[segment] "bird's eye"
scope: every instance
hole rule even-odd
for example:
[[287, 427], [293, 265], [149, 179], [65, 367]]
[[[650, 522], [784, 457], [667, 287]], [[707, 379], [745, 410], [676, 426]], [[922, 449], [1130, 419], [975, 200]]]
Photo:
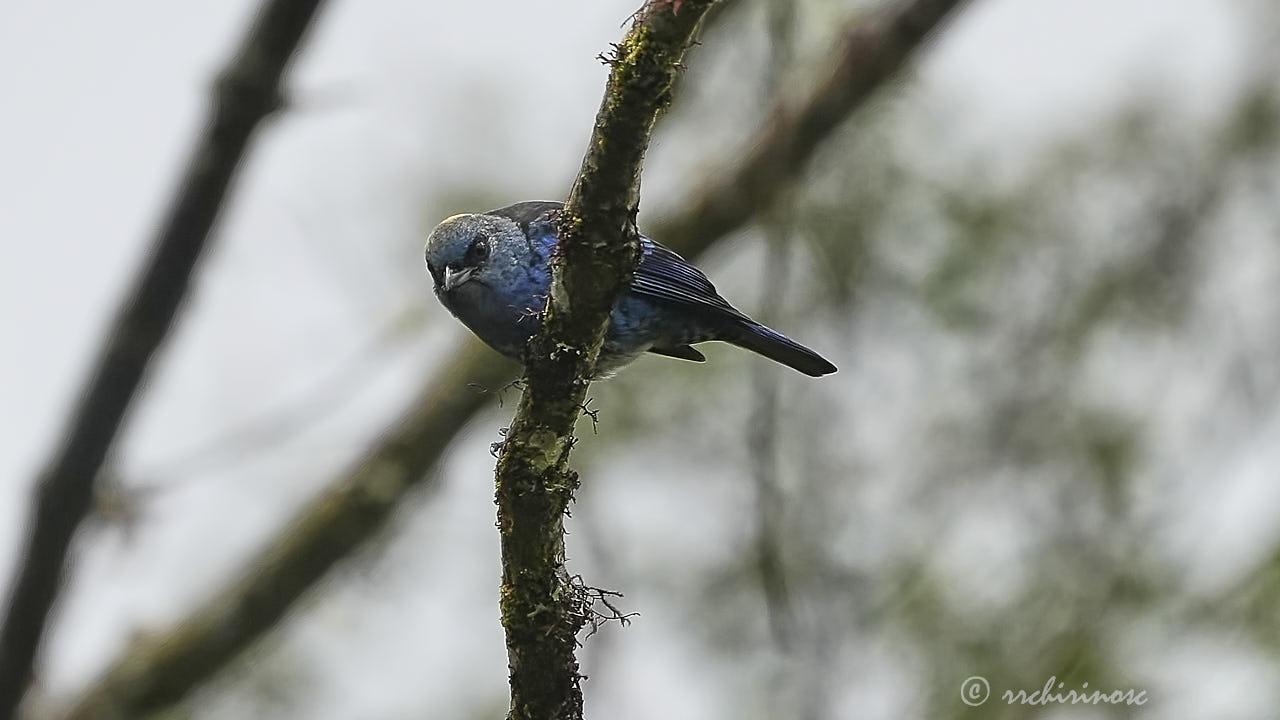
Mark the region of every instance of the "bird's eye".
[[466, 259], [467, 265], [474, 266], [488, 258], [490, 251], [489, 242], [482, 237], [476, 239], [468, 249]]

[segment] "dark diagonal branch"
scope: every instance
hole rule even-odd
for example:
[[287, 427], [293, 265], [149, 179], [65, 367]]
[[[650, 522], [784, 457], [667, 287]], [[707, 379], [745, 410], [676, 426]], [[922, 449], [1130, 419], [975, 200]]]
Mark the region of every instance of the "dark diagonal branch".
[[[491, 400], [464, 387], [469, 381], [497, 389], [513, 376], [515, 368], [496, 354], [470, 342], [443, 363], [444, 370], [425, 385], [397, 427], [274, 539], [248, 564], [248, 574], [168, 632], [140, 640], [130, 647], [79, 700], [67, 718], [136, 717], [181, 697], [213, 675], [275, 623], [324, 572], [375, 534], [411, 489], [431, 483], [430, 471], [458, 432]], [[802, 172], [823, 139], [903, 65], [930, 30], [925, 26], [905, 35], [903, 17], [918, 17], [932, 7], [929, 17], [938, 24], [958, 2], [940, 4], [935, 0], [914, 0], [891, 9], [867, 28], [856, 29], [833, 50], [829, 66], [849, 67], [856, 56], [867, 61], [870, 77], [847, 72], [862, 89], [851, 93], [828, 78], [793, 110], [776, 109], [773, 120], [730, 157], [723, 170], [708, 174], [708, 184], [689, 192], [690, 201], [653, 227], [652, 235], [690, 258], [697, 256], [771, 205], [777, 194]], [[358, 504], [363, 523], [348, 522], [347, 504]], [[795, 118], [814, 116], [831, 119], [822, 124], [796, 122]], [[800, 141], [800, 132], [818, 133]], [[892, 54], [885, 60], [875, 56], [880, 52]], [[771, 175], [774, 166], [786, 171]], [[843, 98], [835, 103], [830, 92]], [[916, 44], [902, 47], [912, 37]]]
[[563, 522], [577, 485], [577, 475], [568, 469], [568, 455], [613, 305], [632, 275], [639, 259], [638, 236], [634, 222], [638, 206], [642, 163], [657, 115], [669, 102], [681, 61], [701, 18], [714, 0], [651, 0], [639, 11], [631, 29], [610, 59], [610, 77], [583, 164], [559, 222], [560, 237], [550, 296], [540, 332], [532, 339], [526, 353], [525, 388], [497, 464], [496, 495], [502, 554], [501, 617], [506, 632], [511, 692], [508, 720], [573, 720], [582, 717], [582, 699], [576, 655], [577, 634], [587, 619], [566, 571]]
[[118, 312], [58, 448], [39, 477], [30, 529], [0, 635], [0, 718], [12, 717], [31, 678], [33, 662], [57, 592], [74, 532], [90, 508], [94, 482], [158, 347], [162, 344], [187, 292], [190, 279], [252, 133], [261, 120], [278, 108], [280, 79], [322, 0], [276, 0], [265, 5], [249, 32], [238, 55], [218, 81], [213, 112], [141, 273]]
[[[792, 108], [780, 107], [750, 147], [749, 153], [724, 181], [707, 188], [669, 222], [680, 229], [679, 238], [718, 237], [744, 226], [761, 207], [768, 207], [785, 180], [799, 176], [822, 141], [890, 77], [900, 70], [915, 51], [940, 28], [943, 22], [969, 0], [908, 0], [892, 6], [871, 22], [859, 25], [843, 37], [833, 57], [830, 74], [800, 103]], [[671, 234], [659, 235], [665, 243], [678, 242]]]
[[124, 661], [117, 664], [78, 703], [69, 718], [140, 717], [172, 704], [235, 657], [251, 639], [264, 633], [281, 618], [288, 607], [343, 557], [382, 527], [408, 489], [415, 484], [472, 416], [491, 399], [467, 384], [476, 382], [495, 389], [505, 383], [515, 368], [476, 342], [469, 342], [423, 390], [412, 411], [351, 473], [322, 499], [298, 515], [279, 539], [250, 564], [251, 572], [214, 597], [171, 634], [141, 638]]

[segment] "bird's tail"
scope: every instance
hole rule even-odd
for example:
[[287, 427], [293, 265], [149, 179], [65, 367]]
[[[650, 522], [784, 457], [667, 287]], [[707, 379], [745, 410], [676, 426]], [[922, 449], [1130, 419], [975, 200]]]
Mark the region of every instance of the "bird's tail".
[[722, 340], [751, 351], [810, 376], [817, 377], [836, 372], [837, 368], [819, 354], [771, 329], [752, 321], [745, 321], [740, 324], [734, 325], [723, 333]]

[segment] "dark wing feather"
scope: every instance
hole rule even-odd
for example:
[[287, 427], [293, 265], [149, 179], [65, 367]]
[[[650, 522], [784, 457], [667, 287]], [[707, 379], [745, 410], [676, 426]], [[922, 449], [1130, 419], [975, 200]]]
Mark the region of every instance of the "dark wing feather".
[[690, 361], [697, 362], [705, 362], [706, 358], [701, 352], [688, 345], [668, 348], [650, 347], [649, 352], [656, 354]]
[[528, 234], [530, 226], [537, 221], [544, 220], [551, 212], [561, 210], [565, 204], [560, 202], [546, 201], [529, 201], [514, 204], [506, 207], [490, 211], [484, 214], [504, 217], [511, 220], [521, 227], [522, 231]]
[[703, 273], [675, 252], [647, 238], [642, 238], [643, 255], [632, 284], [632, 290], [636, 293], [739, 319], [746, 319], [744, 315], [734, 308], [718, 294], [714, 286]]

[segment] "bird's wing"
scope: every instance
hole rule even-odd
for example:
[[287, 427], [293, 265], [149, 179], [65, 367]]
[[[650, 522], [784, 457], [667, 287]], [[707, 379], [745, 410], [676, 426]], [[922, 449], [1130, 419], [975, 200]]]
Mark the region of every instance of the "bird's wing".
[[653, 347], [649, 348], [648, 352], [660, 355], [696, 362], [705, 362], [706, 358], [703, 354], [689, 345], [681, 345], [681, 346], [666, 348]]
[[[714, 286], [704, 274], [674, 251], [646, 237], [640, 236], [643, 254], [632, 284], [632, 290], [639, 294], [738, 319], [748, 319], [719, 295]], [[565, 204], [558, 202], [539, 201], [518, 203], [486, 213], [514, 220], [527, 235], [531, 225], [546, 218], [551, 212], [562, 209]]]
[[532, 224], [546, 219], [551, 212], [561, 210], [565, 203], [550, 201], [530, 201], [515, 204], [494, 210], [489, 211], [484, 214], [504, 217], [516, 223], [527, 235]]
[[647, 238], [641, 237], [643, 254], [632, 283], [632, 290], [636, 293], [739, 319], [746, 319], [743, 315], [720, 296], [713, 285], [703, 273], [672, 250]]

